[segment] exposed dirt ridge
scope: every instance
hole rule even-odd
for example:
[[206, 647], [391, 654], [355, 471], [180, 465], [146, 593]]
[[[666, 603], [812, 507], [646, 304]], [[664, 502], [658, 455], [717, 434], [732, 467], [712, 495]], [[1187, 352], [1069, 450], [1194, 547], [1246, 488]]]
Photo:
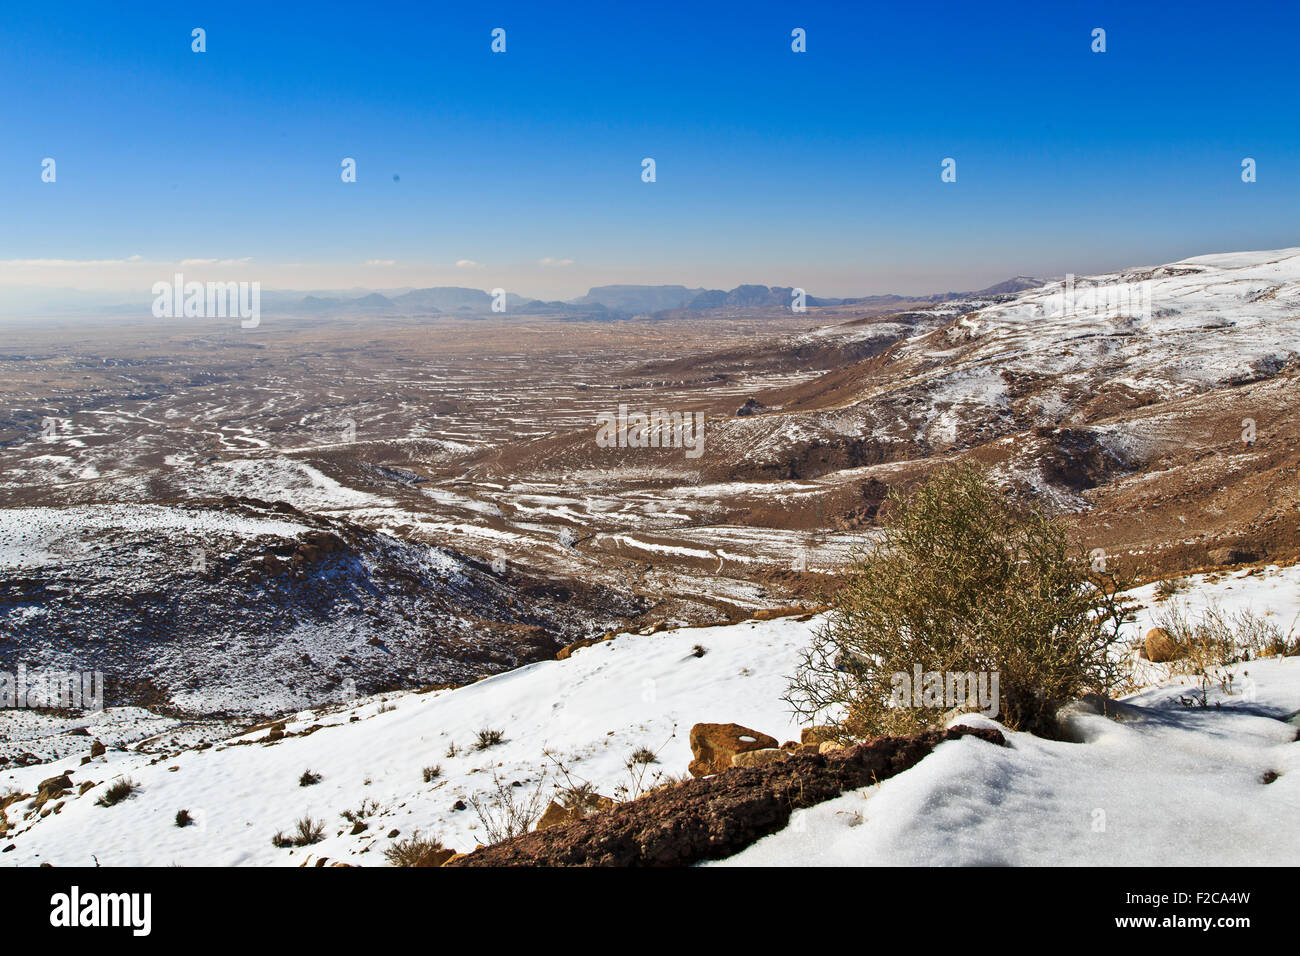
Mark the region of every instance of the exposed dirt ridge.
[[867, 786], [914, 767], [940, 743], [968, 736], [1005, 746], [1004, 735], [993, 729], [957, 727], [907, 736], [878, 738], [835, 753], [797, 755], [760, 767], [734, 768], [715, 776], [688, 781], [578, 821], [540, 831], [528, 833], [472, 852], [447, 864], [454, 866], [681, 866], [730, 856], [787, 825], [792, 812], [836, 797], [848, 790]]

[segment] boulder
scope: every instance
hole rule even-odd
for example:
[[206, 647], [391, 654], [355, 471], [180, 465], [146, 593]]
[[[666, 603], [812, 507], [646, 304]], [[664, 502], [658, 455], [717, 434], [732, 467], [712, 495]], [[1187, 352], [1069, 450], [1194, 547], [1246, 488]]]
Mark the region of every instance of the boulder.
[[64, 791], [70, 791], [74, 785], [66, 773], [55, 777], [48, 778], [40, 783], [38, 787], [38, 795], [53, 796], [59, 795]]
[[1160, 663], [1172, 661], [1182, 656], [1180, 649], [1171, 635], [1164, 628], [1156, 627], [1149, 630], [1145, 636], [1144, 645], [1147, 659], [1156, 663]]
[[101, 756], [106, 753], [106, 747], [102, 742], [96, 739], [91, 742], [90, 755], [93, 758]]
[[818, 754], [824, 754], [844, 749], [843, 745], [835, 741], [826, 740], [821, 742], [818, 746]]
[[720, 773], [731, 767], [736, 754], [755, 750], [777, 748], [778, 744], [775, 738], [735, 723], [722, 724], [700, 723], [691, 728], [689, 740], [694, 758], [689, 766], [689, 771], [695, 778]]
[[767, 748], [736, 753], [732, 760], [732, 765], [739, 767], [760, 767], [773, 762], [784, 759], [790, 754], [787, 750], [779, 748]]

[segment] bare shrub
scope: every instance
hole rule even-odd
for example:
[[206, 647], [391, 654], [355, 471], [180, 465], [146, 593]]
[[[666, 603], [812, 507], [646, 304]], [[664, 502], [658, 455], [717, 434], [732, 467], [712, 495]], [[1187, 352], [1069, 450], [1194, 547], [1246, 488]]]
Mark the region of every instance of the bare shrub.
[[1066, 526], [1037, 508], [1017, 506], [994, 487], [980, 469], [966, 465], [943, 469], [908, 496], [891, 493], [879, 548], [861, 557], [834, 596], [828, 620], [802, 658], [785, 698], [808, 723], [834, 725], [846, 740], [918, 731], [941, 722], [944, 708], [901, 706], [894, 696], [896, 674], [912, 674], [917, 664], [926, 672], [998, 674], [1000, 695], [999, 718], [1013, 728], [1054, 736], [1057, 706], [1088, 691], [1108, 692], [1122, 681], [1127, 658], [1116, 651], [1126, 610], [1119, 595], [1128, 582], [1095, 567], [1084, 551], [1069, 542]]
[[188, 827], [194, 823], [193, 818], [187, 809], [181, 809], [177, 811], [175, 818], [175, 825], [180, 828]]
[[303, 772], [299, 779], [299, 787], [306, 787], [314, 785], [318, 783], [322, 780], [322, 776], [308, 769]]
[[323, 839], [324, 831], [324, 823], [316, 820], [309, 816], [305, 816], [296, 822], [294, 834], [287, 836], [281, 831], [276, 833], [272, 839], [273, 845], [280, 848], [291, 847], [300, 847], [314, 844], [319, 842]]
[[1175, 578], [1162, 579], [1158, 582], [1154, 591], [1155, 597], [1159, 600], [1166, 600], [1175, 596], [1186, 589], [1188, 585], [1186, 578], [1179, 577]]
[[432, 838], [422, 838], [418, 829], [409, 837], [398, 841], [385, 849], [384, 856], [392, 865], [400, 867], [430, 867], [439, 865], [446, 849], [440, 841]]
[[431, 765], [423, 768], [422, 773], [423, 783], [430, 783], [439, 778], [442, 772], [440, 765]]
[[532, 788], [512, 786], [504, 781], [493, 771], [493, 790], [487, 795], [477, 794], [469, 798], [469, 802], [482, 824], [491, 843], [496, 843], [530, 831], [540, 817], [546, 802], [543, 787], [547, 774], [543, 772], [536, 785]]
[[344, 810], [339, 814], [347, 821], [355, 824], [376, 813], [379, 808], [378, 802], [369, 798], [365, 798], [356, 810]]
[[503, 743], [505, 739], [503, 731], [485, 728], [477, 732], [475, 744], [475, 749], [479, 751], [485, 750]]

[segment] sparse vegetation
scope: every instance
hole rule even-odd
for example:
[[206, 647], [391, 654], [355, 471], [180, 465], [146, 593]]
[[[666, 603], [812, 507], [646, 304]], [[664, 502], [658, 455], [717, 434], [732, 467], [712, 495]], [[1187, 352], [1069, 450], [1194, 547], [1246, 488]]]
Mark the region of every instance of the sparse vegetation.
[[422, 773], [423, 783], [430, 783], [439, 778], [442, 772], [440, 765], [431, 765], [423, 768]]
[[1125, 674], [1125, 657], [1113, 652], [1126, 611], [1120, 593], [1128, 583], [1112, 571], [1098, 570], [1082, 550], [1070, 544], [1065, 525], [1037, 508], [1019, 507], [1000, 492], [979, 469], [968, 465], [945, 468], [905, 498], [895, 490], [882, 514], [884, 536], [877, 549], [861, 557], [834, 597], [829, 619], [802, 659], [785, 698], [810, 723], [835, 725], [846, 739], [861, 739], [879, 734], [915, 732], [941, 722], [946, 708], [901, 706], [894, 695], [896, 675], [930, 672], [998, 674], [1000, 695], [999, 719], [1014, 728], [1053, 736], [1055, 708], [1087, 691], [1107, 692], [1121, 683]]
[[503, 730], [485, 729], [479, 730], [476, 736], [475, 749], [479, 751], [485, 750], [503, 743], [505, 739]]
[[441, 865], [447, 850], [440, 841], [432, 838], [422, 838], [418, 829], [409, 837], [398, 841], [384, 850], [384, 856], [392, 865], [400, 867], [427, 867]]
[[96, 805], [104, 807], [111, 807], [129, 798], [138, 789], [138, 785], [128, 776], [113, 783], [96, 801]]
[[280, 848], [291, 847], [300, 847], [314, 844], [320, 842], [324, 833], [324, 823], [316, 820], [308, 815], [298, 820], [293, 835], [286, 836], [282, 831], [276, 833], [272, 840], [273, 845]]
[[692, 655], [697, 658], [702, 658], [707, 653], [707, 649], [699, 644], [695, 644], [692, 650]]
[[449, 746], [445, 756], [448, 759], [454, 759], [459, 755], [460, 751], [456, 744], [453, 741]]
[[351, 823], [357, 823], [374, 814], [378, 811], [379, 805], [377, 801], [368, 798], [363, 800], [357, 810], [343, 810], [340, 815], [346, 820]]
[[658, 755], [676, 735], [676, 725], [672, 732], [656, 752], [644, 746], [636, 748], [625, 762], [627, 773], [627, 780], [615, 788], [614, 793], [620, 801], [633, 800], [664, 785], [666, 778], [664, 773], [660, 771], [650, 772], [650, 765], [657, 763]]
[[540, 817], [546, 801], [543, 791], [546, 774], [542, 774], [535, 786], [530, 789], [522, 786], [515, 787], [505, 782], [493, 771], [494, 790], [486, 795], [475, 795], [469, 798], [469, 802], [483, 826], [491, 844], [528, 832]]
[[1155, 595], [1158, 600], [1167, 600], [1175, 596], [1187, 588], [1188, 583], [1185, 577], [1163, 579], [1158, 582], [1155, 588]]
[[1178, 647], [1178, 656], [1172, 664], [1172, 672], [1194, 675], [1198, 680], [1199, 697], [1181, 698], [1189, 706], [1209, 707], [1209, 691], [1217, 684], [1227, 695], [1233, 695], [1237, 677], [1236, 666], [1264, 656], [1286, 651], [1292, 645], [1294, 629], [1285, 635], [1276, 623], [1249, 610], [1226, 612], [1212, 604], [1193, 619], [1185, 605], [1175, 604], [1167, 609], [1158, 622]]
[[322, 776], [307, 768], [299, 778], [299, 787], [306, 787], [314, 785], [318, 783], [322, 780]]
[[175, 816], [175, 825], [179, 828], [187, 827], [193, 824], [193, 818], [187, 809], [179, 809]]

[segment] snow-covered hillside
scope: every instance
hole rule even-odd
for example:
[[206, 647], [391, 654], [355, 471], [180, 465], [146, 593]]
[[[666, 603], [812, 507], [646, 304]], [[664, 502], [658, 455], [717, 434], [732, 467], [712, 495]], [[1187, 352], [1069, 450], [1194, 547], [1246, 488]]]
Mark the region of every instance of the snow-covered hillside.
[[[787, 619], [624, 636], [577, 651], [567, 660], [538, 663], [455, 690], [395, 694], [297, 715], [273, 743], [266, 728], [206, 749], [178, 749], [165, 755], [113, 750], [83, 766], [76, 757], [0, 773], [0, 786], [34, 794], [41, 780], [68, 770], [74, 787], [88, 780], [97, 784], [43, 817], [24, 818], [30, 800], [9, 805], [3, 864], [301, 865], [307, 858], [382, 866], [384, 848], [418, 830], [464, 852], [487, 839], [471, 800], [492, 794], [498, 781], [525, 797], [538, 788], [548, 797], [559, 776], [555, 761], [608, 796], [629, 783], [628, 758], [637, 747], [659, 751], [652, 774], [683, 775], [691, 756], [686, 736], [694, 722], [737, 722], [785, 740], [798, 737], [798, 728], [780, 699], [799, 650], [819, 621]], [[1179, 679], [1128, 698], [1118, 720], [1081, 713], [1073, 719], [1082, 743], [1057, 743], [1011, 732], [1009, 749], [967, 739], [945, 743], [920, 765], [863, 794], [851, 794], [796, 814], [789, 827], [727, 861], [734, 864], [815, 863], [1143, 863], [1165, 861], [1170, 853], [1205, 864], [1293, 862], [1300, 849], [1300, 745], [1295, 744], [1300, 695], [1300, 657], [1242, 664], [1235, 695], [1218, 697], [1223, 709], [1191, 709], [1178, 701], [1189, 685]], [[1286, 632], [1300, 612], [1300, 566], [1202, 579], [1178, 600], [1267, 614]], [[306, 815], [325, 822], [325, 839], [307, 848], [276, 849], [271, 837]], [[1143, 607], [1131, 629], [1136, 638], [1163, 612], [1149, 586], [1133, 593]], [[135, 795], [112, 807], [95, 805], [109, 783], [122, 776], [139, 785]], [[477, 751], [475, 737], [482, 730], [501, 730], [505, 742]], [[362, 816], [367, 828], [355, 835], [344, 811]], [[198, 822], [182, 829], [173, 821], [182, 808]], [[314, 786], [299, 786], [307, 769], [322, 776]], [[425, 783], [423, 769], [437, 766], [440, 775]]]
[[[908, 313], [909, 325], [861, 321], [818, 331], [819, 339], [895, 338], [896, 342], [863, 378], [860, 392], [836, 399], [836, 407], [778, 415], [759, 415], [712, 423], [710, 455], [719, 452], [758, 472], [791, 458], [802, 447], [868, 440], [856, 453], [862, 465], [961, 451], [1036, 427], [1085, 424], [1158, 403], [1275, 377], [1296, 361], [1300, 345], [1300, 248], [1203, 256], [1165, 265], [1062, 280], [992, 301], [958, 299], [927, 312]], [[1158, 443], [1160, 423], [1151, 423], [1138, 436], [1110, 421], [1103, 436], [1116, 455], [1131, 457]], [[791, 340], [796, 349], [807, 337]]]

